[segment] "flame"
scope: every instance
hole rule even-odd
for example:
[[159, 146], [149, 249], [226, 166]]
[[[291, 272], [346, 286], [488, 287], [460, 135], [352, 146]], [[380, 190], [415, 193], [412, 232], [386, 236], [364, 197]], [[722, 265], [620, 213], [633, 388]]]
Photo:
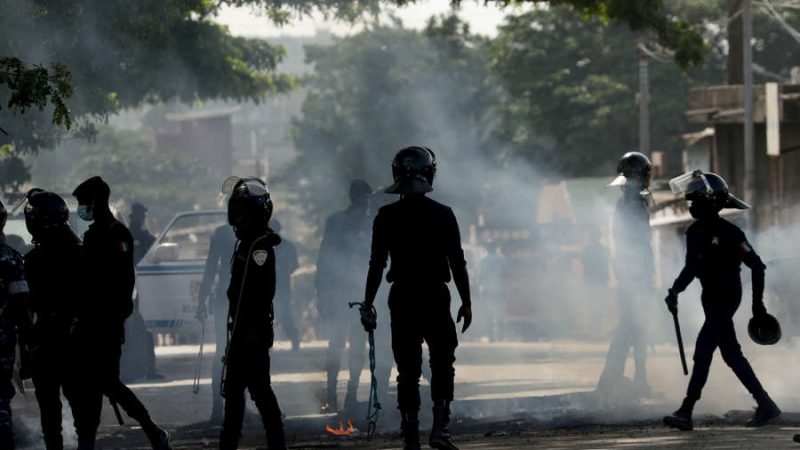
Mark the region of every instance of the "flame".
[[325, 426], [326, 431], [336, 436], [345, 436], [352, 435], [355, 430], [353, 426], [352, 421], [348, 419], [347, 422], [347, 428], [344, 427], [344, 422], [341, 420], [338, 428], [333, 428], [332, 426], [328, 425]]

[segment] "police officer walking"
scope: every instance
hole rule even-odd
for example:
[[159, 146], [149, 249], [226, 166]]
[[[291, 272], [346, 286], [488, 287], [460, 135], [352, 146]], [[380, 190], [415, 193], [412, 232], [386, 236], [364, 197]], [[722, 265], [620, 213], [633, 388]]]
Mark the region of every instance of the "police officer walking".
[[230, 195], [228, 206], [228, 222], [233, 227], [238, 240], [232, 261], [230, 283], [227, 293], [229, 301], [228, 327], [229, 333], [225, 359], [225, 374], [223, 378], [223, 393], [225, 400], [225, 412], [220, 440], [220, 450], [232, 450], [238, 447], [245, 410], [245, 389], [249, 390], [250, 394], [258, 409], [267, 435], [267, 442], [270, 450], [286, 449], [281, 412], [271, 385], [269, 350], [272, 346], [274, 338], [273, 321], [273, 300], [276, 288], [275, 248], [282, 240], [267, 226], [274, 207], [269, 192], [264, 182], [255, 178], [230, 178], [223, 187], [223, 192]]
[[366, 181], [358, 179], [351, 181], [349, 192], [350, 204], [348, 208], [332, 215], [326, 221], [318, 258], [316, 275], [317, 305], [323, 331], [328, 339], [328, 348], [326, 358], [327, 384], [327, 398], [323, 411], [337, 412], [337, 379], [345, 346], [349, 340], [348, 365], [350, 374], [345, 397], [344, 409], [350, 411], [356, 408], [359, 379], [365, 364], [365, 352], [366, 336], [355, 321], [356, 315], [348, 307], [348, 303], [353, 301], [351, 293], [360, 289], [364, 284], [364, 274], [357, 269], [369, 258], [371, 216], [368, 207], [368, 198], [374, 192]]
[[373, 312], [373, 318], [362, 321], [367, 331], [375, 327], [374, 302], [387, 261], [391, 257], [391, 266], [386, 279], [392, 284], [389, 295], [392, 347], [397, 368], [398, 407], [401, 413], [401, 426], [406, 449], [420, 449], [418, 411], [420, 406], [419, 385], [422, 361], [422, 341], [427, 342], [430, 354], [431, 380], [431, 394], [433, 402], [433, 424], [429, 441], [431, 447], [439, 449], [457, 449], [451, 438], [448, 426], [454, 389], [454, 352], [458, 344], [456, 329], [450, 311], [450, 293], [447, 286], [452, 277], [462, 301], [457, 320], [464, 319], [462, 333], [469, 327], [472, 317], [468, 275], [457, 221], [451, 209], [425, 196], [431, 190], [436, 169], [435, 154], [426, 147], [413, 146], [399, 150], [392, 163], [394, 182], [385, 192], [400, 195], [400, 199], [380, 209], [373, 223], [372, 247], [365, 293], [365, 307]]
[[[138, 421], [154, 449], [171, 449], [169, 434], [154, 423], [147, 410], [131, 390], [120, 381], [120, 369], [121, 348], [124, 338], [124, 323], [133, 311], [132, 297], [135, 279], [133, 260], [133, 240], [128, 229], [114, 218], [109, 206], [110, 188], [100, 177], [96, 176], [83, 181], [73, 192], [78, 202], [78, 214], [83, 220], [92, 222], [84, 237], [84, 248], [86, 259], [84, 278], [91, 288], [89, 295], [90, 309], [87, 326], [92, 328], [97, 359], [94, 369], [100, 388], [112, 403], [121, 406], [129, 416]], [[100, 410], [96, 412], [98, 424]]]
[[33, 367], [26, 369], [31, 371], [39, 408], [45, 447], [49, 450], [63, 450], [61, 393], [62, 389], [71, 407], [78, 438], [78, 449], [93, 449], [98, 425], [92, 418], [92, 412], [101, 408], [102, 394], [94, 383], [86, 382], [80, 370], [90, 363], [85, 350], [91, 343], [83, 327], [84, 303], [75, 281], [79, 279], [83, 258], [80, 240], [68, 223], [69, 212], [65, 199], [54, 193], [35, 188], [29, 192], [24, 212], [26, 225], [33, 239], [34, 248], [25, 255], [25, 269], [30, 289], [30, 310], [36, 317], [31, 340], [33, 344]]
[[226, 292], [230, 283], [231, 256], [235, 250], [236, 238], [232, 227], [226, 224], [215, 229], [210, 238], [209, 250], [199, 291], [198, 319], [202, 321], [206, 320], [209, 310], [214, 316], [214, 324], [216, 347], [212, 368], [212, 407], [211, 422], [221, 422], [223, 418], [223, 398], [221, 390], [222, 361], [224, 357], [228, 334], [228, 304]]
[[620, 303], [620, 317], [610, 345], [605, 366], [598, 383], [598, 392], [611, 395], [625, 390], [620, 383], [624, 378], [624, 368], [629, 353], [632, 348], [635, 367], [634, 389], [637, 395], [649, 395], [646, 367], [646, 342], [644, 319], [646, 298], [653, 288], [654, 264], [651, 243], [650, 220], [650, 206], [652, 202], [649, 190], [651, 175], [651, 163], [645, 155], [637, 152], [630, 152], [623, 155], [617, 166], [618, 176], [609, 186], [620, 186], [623, 193], [616, 206], [613, 223], [613, 234], [615, 246], [613, 265], [617, 279]]
[[741, 262], [749, 267], [752, 275], [752, 311], [754, 318], [760, 319], [768, 316], [763, 300], [766, 267], [741, 230], [736, 225], [718, 216], [722, 208], [747, 209], [748, 205], [729, 193], [727, 183], [717, 174], [695, 171], [673, 179], [670, 183], [674, 193], [684, 193], [686, 200], [690, 202], [690, 213], [696, 220], [688, 229], [686, 235], [687, 249], [685, 265], [669, 290], [665, 301], [671, 312], [677, 313], [678, 297], [696, 277], [700, 280], [702, 287], [701, 301], [705, 315], [705, 321], [699, 333], [695, 347], [694, 364], [686, 395], [680, 408], [663, 419], [666, 425], [683, 430], [693, 430], [692, 415], [694, 404], [700, 399], [702, 390], [707, 380], [714, 352], [719, 348], [722, 358], [755, 399], [758, 406], [753, 416], [745, 424], [750, 427], [763, 426], [780, 415], [781, 411], [765, 391], [742, 352], [735, 333], [733, 317], [741, 302], [742, 290], [740, 275]]
[[16, 251], [7, 245], [3, 231], [7, 221], [8, 214], [4, 204], [0, 201], [0, 448], [13, 449], [14, 445], [13, 441], [11, 401], [16, 392], [12, 382], [15, 357], [15, 349], [18, 332], [24, 333], [29, 325], [29, 317], [26, 310], [26, 306], [29, 290], [24, 271], [24, 264], [22, 256]]

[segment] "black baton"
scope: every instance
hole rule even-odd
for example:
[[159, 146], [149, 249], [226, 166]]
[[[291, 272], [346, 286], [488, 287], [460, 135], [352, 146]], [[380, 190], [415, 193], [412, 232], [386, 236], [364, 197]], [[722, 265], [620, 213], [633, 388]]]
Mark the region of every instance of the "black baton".
[[680, 357], [684, 374], [684, 375], [688, 375], [688, 369], [687, 365], [682, 337], [679, 323], [677, 315], [677, 312], [672, 312], [674, 324], [679, 349]]
[[111, 405], [113, 409], [117, 420], [119, 425], [121, 426], [125, 425], [117, 403], [112, 401], [111, 400]]

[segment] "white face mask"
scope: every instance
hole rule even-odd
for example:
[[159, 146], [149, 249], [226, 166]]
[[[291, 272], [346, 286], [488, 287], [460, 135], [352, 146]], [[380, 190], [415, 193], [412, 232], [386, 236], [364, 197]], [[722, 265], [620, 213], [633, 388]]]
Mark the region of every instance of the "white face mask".
[[77, 208], [77, 214], [82, 220], [87, 221], [92, 221], [93, 219], [93, 214], [89, 206], [85, 205], [79, 205]]

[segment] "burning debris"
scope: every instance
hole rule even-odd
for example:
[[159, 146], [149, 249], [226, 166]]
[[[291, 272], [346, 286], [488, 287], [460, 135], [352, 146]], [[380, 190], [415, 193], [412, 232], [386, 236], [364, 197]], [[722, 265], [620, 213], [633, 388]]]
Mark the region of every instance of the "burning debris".
[[347, 428], [344, 427], [344, 422], [340, 421], [338, 429], [331, 426], [327, 424], [325, 428], [327, 432], [335, 436], [351, 436], [358, 430], [354, 428], [351, 420], [349, 418], [347, 421]]

